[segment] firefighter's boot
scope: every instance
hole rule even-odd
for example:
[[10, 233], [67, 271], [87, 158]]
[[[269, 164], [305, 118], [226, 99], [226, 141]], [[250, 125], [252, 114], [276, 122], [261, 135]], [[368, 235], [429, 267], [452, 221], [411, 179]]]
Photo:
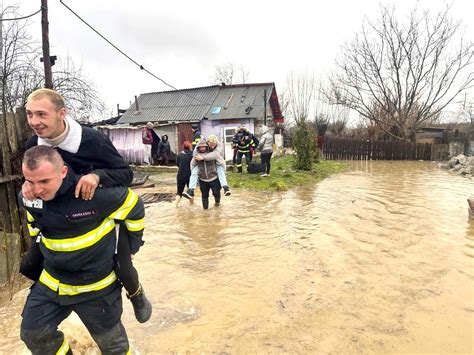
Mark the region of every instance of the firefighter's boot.
[[152, 312], [152, 305], [146, 297], [143, 289], [141, 285], [140, 285], [138, 290], [132, 295], [127, 295], [131, 302], [133, 306], [136, 319], [141, 323], [143, 323], [149, 320], [151, 316]]

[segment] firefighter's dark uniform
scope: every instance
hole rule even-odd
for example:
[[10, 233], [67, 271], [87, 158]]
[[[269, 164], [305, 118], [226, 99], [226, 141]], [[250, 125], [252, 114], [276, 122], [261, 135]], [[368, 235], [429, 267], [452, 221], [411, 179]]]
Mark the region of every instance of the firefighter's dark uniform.
[[247, 166], [251, 162], [252, 158], [250, 149], [256, 147], [253, 141], [252, 136], [248, 131], [244, 130], [239, 130], [235, 135], [232, 142], [237, 149], [236, 164], [239, 173], [243, 172], [242, 171], [242, 158], [244, 155], [246, 160]]
[[200, 130], [195, 130], [192, 139], [192, 149], [194, 150], [197, 144], [201, 141], [202, 137]]
[[22, 314], [21, 338], [33, 354], [67, 354], [70, 350], [62, 332], [56, 328], [73, 310], [77, 313], [97, 343], [103, 354], [125, 354], [129, 352], [129, 345], [125, 330], [120, 320], [122, 312], [121, 285], [114, 271], [114, 256], [116, 245], [115, 225], [117, 221], [122, 221], [126, 227], [132, 253], [136, 252], [143, 243], [144, 209], [143, 203], [136, 193], [126, 187], [101, 188], [97, 189], [92, 200], [75, 199], [74, 191], [78, 178], [70, 169], [53, 200], [49, 201], [36, 200], [32, 202], [21, 198], [27, 211], [28, 225], [31, 236], [38, 236], [41, 252], [44, 256], [44, 267], [39, 279], [32, 287]]

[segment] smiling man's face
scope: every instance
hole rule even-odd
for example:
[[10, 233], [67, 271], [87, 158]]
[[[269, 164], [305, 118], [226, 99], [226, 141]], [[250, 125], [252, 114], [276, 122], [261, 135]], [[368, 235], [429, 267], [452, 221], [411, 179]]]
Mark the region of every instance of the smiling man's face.
[[38, 99], [29, 100], [26, 105], [26, 111], [28, 123], [34, 132], [39, 137], [52, 139], [57, 137], [63, 133], [65, 129], [65, 123], [64, 121], [66, 113], [66, 109], [64, 108], [57, 109], [51, 101], [46, 96]]

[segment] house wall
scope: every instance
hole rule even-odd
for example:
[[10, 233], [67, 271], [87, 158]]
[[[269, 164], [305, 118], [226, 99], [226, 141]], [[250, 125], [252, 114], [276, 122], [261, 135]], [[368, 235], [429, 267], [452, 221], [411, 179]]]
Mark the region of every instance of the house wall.
[[[224, 147], [227, 146], [227, 149], [224, 148], [224, 157], [227, 161], [232, 159], [232, 149], [230, 148], [231, 144], [230, 142], [224, 143], [223, 132], [225, 128], [236, 128], [242, 124], [246, 126], [253, 134], [254, 130], [254, 124], [253, 119], [227, 119], [225, 120], [205, 120], [201, 121], [201, 132], [204, 138], [206, 138], [210, 135], [213, 134], [217, 136], [220, 142]], [[227, 154], [225, 153], [227, 150]]]
[[144, 160], [144, 149], [142, 141], [141, 129], [133, 128], [118, 128], [110, 129], [106, 127], [98, 127], [98, 130], [108, 136], [111, 140], [113, 144], [125, 161], [130, 164], [142, 164]]
[[216, 135], [221, 142], [223, 138], [222, 135], [223, 128], [233, 127], [237, 127], [241, 125], [245, 125], [253, 134], [254, 130], [254, 124], [253, 119], [228, 119], [224, 120], [205, 120], [201, 121], [201, 132], [204, 138], [206, 138], [212, 134]]
[[177, 133], [177, 141], [178, 147], [177, 145], [177, 150], [179, 153], [182, 149], [183, 143], [186, 141], [192, 142], [193, 133], [191, 125], [191, 123], [180, 123], [178, 124]]

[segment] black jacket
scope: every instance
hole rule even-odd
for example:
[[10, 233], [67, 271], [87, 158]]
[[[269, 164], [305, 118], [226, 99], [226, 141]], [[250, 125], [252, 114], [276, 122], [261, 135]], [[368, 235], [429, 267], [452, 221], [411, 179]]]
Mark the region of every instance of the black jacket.
[[[103, 187], [120, 186], [129, 186], [133, 178], [133, 173], [130, 167], [123, 159], [111, 142], [109, 138], [102, 133], [88, 127], [82, 127], [82, 134], [77, 152], [73, 153], [64, 149], [60, 145], [57, 149], [60, 154], [66, 163], [68, 163], [75, 173], [79, 175], [85, 175], [93, 172], [100, 177], [100, 183]], [[35, 135], [28, 140], [25, 147], [27, 149], [38, 144], [38, 137]]]
[[192, 157], [193, 159], [193, 152], [188, 150], [183, 150], [178, 154], [176, 162], [178, 166], [177, 179], [178, 182], [185, 182], [185, 183], [189, 182], [189, 181], [191, 174], [191, 166], [190, 168]]
[[[100, 297], [120, 287], [114, 272], [114, 257], [116, 246], [116, 236], [115, 229], [116, 221], [124, 221], [125, 228], [121, 228], [121, 232], [126, 233], [132, 253], [136, 253], [142, 244], [144, 209], [143, 203], [136, 193], [126, 187], [101, 188], [97, 189], [92, 200], [75, 199], [74, 192], [78, 177], [70, 170], [53, 200], [49, 201], [36, 200], [32, 202], [23, 199], [20, 191], [20, 198], [27, 211], [28, 227], [32, 237], [39, 236], [39, 248], [44, 258], [43, 268], [38, 284], [53, 295], [59, 296], [59, 301], [63, 304], [70, 304]], [[37, 242], [31, 249], [37, 249]]]
[[[169, 153], [171, 152], [170, 144], [168, 140], [164, 138], [163, 138], [158, 145], [158, 150], [157, 148], [158, 154]], [[163, 137], [165, 137], [164, 135]]]

